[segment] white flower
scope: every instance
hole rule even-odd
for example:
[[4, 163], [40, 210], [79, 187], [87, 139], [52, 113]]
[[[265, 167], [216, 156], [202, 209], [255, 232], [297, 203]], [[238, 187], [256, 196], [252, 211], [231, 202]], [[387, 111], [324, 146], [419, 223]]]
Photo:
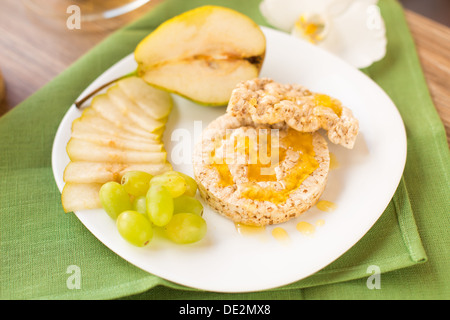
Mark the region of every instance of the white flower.
[[329, 51], [345, 60], [357, 68], [364, 68], [383, 58], [386, 52], [386, 43], [385, 26], [376, 0], [263, 0], [260, 5], [261, 13], [273, 27], [290, 33], [295, 36], [306, 39], [316, 45]]

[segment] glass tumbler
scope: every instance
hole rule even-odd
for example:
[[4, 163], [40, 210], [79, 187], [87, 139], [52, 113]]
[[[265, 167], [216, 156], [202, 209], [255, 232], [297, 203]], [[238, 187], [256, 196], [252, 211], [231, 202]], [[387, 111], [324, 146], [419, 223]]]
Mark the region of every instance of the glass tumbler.
[[67, 16], [70, 11], [76, 9], [80, 11], [81, 21], [95, 21], [103, 19], [107, 19], [117, 17], [135, 10], [140, 7], [151, 1], [149, 0], [22, 0], [28, 8], [41, 15], [56, 18]]

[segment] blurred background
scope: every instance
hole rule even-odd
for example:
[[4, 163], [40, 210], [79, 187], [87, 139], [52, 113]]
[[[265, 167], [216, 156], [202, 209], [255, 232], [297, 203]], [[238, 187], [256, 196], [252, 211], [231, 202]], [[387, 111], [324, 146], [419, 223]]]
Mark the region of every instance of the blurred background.
[[403, 6], [408, 9], [418, 13], [445, 25], [450, 27], [450, 0], [400, 0]]
[[[0, 0], [0, 81], [0, 116], [10, 110], [57, 75], [103, 39], [120, 27], [140, 17], [164, 0], [110, 0], [106, 1], [96, 0]], [[445, 33], [449, 30], [440, 28], [444, 26], [450, 27], [450, 0], [399, 0], [407, 10], [407, 18], [413, 34], [420, 33], [425, 23], [432, 30]], [[73, 29], [68, 28], [68, 16], [74, 12], [67, 13], [68, 3], [76, 3], [83, 11], [82, 29], [76, 29], [75, 20], [71, 21]], [[422, 16], [432, 20], [420, 20]]]

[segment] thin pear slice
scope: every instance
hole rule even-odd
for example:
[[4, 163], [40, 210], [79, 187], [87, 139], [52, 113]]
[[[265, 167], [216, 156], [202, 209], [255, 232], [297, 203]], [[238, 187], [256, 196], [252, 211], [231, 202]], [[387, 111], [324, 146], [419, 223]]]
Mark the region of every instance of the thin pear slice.
[[92, 134], [107, 135], [107, 136], [120, 138], [126, 140], [144, 142], [161, 142], [161, 136], [153, 133], [149, 133], [149, 136], [141, 136], [137, 135], [125, 130], [115, 127], [111, 122], [111, 126], [100, 121], [96, 121], [96, 118], [78, 118], [73, 121], [72, 126], [72, 132], [82, 132], [88, 134]]
[[173, 106], [173, 101], [171, 95], [165, 91], [153, 87], [140, 78], [138, 77], [130, 77], [119, 81], [117, 84], [130, 99], [140, 106], [143, 112], [156, 119], [162, 119], [168, 117]]
[[141, 164], [119, 163], [82, 162], [70, 162], [65, 169], [63, 178], [65, 182], [76, 183], [105, 183], [111, 181], [120, 182], [124, 173], [128, 171], [143, 171], [153, 175], [158, 175], [168, 171], [172, 170], [172, 166], [168, 162], [157, 164], [149, 164], [145, 163]]
[[111, 134], [123, 134], [127, 133], [138, 138], [153, 139], [161, 137], [161, 131], [162, 130], [158, 129], [153, 132], [150, 132], [142, 128], [136, 126], [130, 127], [119, 123], [115, 123], [105, 118], [99, 113], [91, 107], [87, 107], [83, 112], [79, 120], [84, 123]]
[[80, 121], [75, 120], [72, 125], [72, 130], [71, 137], [74, 138], [87, 141], [105, 146], [134, 150], [150, 151], [155, 150], [154, 145], [163, 145], [161, 138], [155, 138], [153, 139], [141, 137], [137, 137], [129, 134], [125, 136], [121, 135], [117, 131], [112, 134], [104, 132], [95, 127], [84, 125], [82, 120], [76, 119]]
[[223, 105], [227, 103], [236, 84], [241, 81], [253, 79], [258, 76], [265, 57], [266, 45], [265, 37], [259, 26], [248, 17], [232, 9], [216, 6], [203, 6], [186, 12], [171, 19], [162, 24], [143, 40], [139, 44], [135, 51], [135, 58], [138, 64], [138, 75], [150, 84], [168, 91], [177, 93], [197, 102], [209, 105]]
[[138, 125], [144, 128], [153, 128], [157, 129], [163, 126], [168, 120], [165, 118], [158, 120], [152, 117], [147, 114], [132, 100], [126, 95], [118, 85], [116, 85], [108, 89], [107, 94], [111, 102], [120, 110], [123, 115], [128, 117], [132, 121]]
[[103, 117], [114, 123], [117, 126], [127, 128], [125, 129], [135, 132], [140, 130], [135, 130], [140, 128], [148, 131], [153, 132], [159, 129], [165, 125], [165, 121], [158, 121], [153, 127], [149, 127], [141, 126], [137, 123], [132, 120], [114, 103], [110, 99], [106, 94], [102, 94], [93, 98], [91, 105], [92, 108], [96, 111]]
[[67, 153], [71, 161], [81, 161], [104, 162], [110, 162], [141, 163], [161, 163], [166, 161], [166, 157], [167, 155], [165, 151], [144, 152], [142, 151], [127, 150], [101, 146], [92, 143], [77, 139], [71, 138], [66, 146]]
[[101, 203], [99, 197], [99, 191], [102, 185], [97, 183], [82, 184], [76, 183], [66, 183], [63, 189], [61, 197], [62, 203], [63, 208], [65, 212], [73, 212], [83, 210], [96, 209], [101, 208]]
[[152, 141], [143, 142], [141, 141], [128, 140], [97, 133], [91, 133], [77, 130], [72, 132], [71, 137], [75, 139], [86, 141], [100, 146], [104, 146], [114, 148], [131, 150], [151, 152], [160, 151], [164, 148], [162, 142]]

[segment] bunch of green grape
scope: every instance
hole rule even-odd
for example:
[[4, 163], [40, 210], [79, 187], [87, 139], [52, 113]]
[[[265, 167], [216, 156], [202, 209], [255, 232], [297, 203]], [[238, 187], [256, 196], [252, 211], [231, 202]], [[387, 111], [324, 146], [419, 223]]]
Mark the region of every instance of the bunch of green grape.
[[109, 216], [115, 220], [119, 232], [123, 238], [132, 244], [140, 247], [145, 246], [152, 240], [155, 227], [163, 229], [168, 238], [177, 243], [182, 244], [194, 243], [200, 240], [205, 236], [207, 229], [206, 223], [202, 216], [203, 212], [203, 205], [195, 197], [197, 190], [197, 183], [192, 177], [176, 171], [170, 171], [154, 176], [142, 171], [129, 171], [124, 174], [120, 183], [116, 182], [107, 182], [101, 188], [99, 193], [101, 204]]

